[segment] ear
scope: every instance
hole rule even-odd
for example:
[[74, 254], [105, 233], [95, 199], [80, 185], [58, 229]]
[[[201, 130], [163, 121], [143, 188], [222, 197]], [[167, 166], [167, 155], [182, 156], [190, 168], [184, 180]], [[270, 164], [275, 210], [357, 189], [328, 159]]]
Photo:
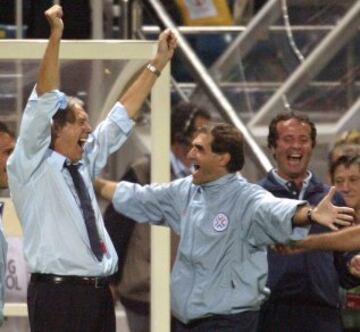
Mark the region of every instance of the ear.
[[273, 147], [272, 145], [270, 148], [272, 156], [273, 156], [274, 160], [276, 160], [275, 149], [274, 145]]
[[230, 153], [227, 152], [225, 153], [219, 155], [220, 160], [219, 158], [220, 164], [221, 166], [226, 167], [230, 161], [231, 160], [231, 156]]

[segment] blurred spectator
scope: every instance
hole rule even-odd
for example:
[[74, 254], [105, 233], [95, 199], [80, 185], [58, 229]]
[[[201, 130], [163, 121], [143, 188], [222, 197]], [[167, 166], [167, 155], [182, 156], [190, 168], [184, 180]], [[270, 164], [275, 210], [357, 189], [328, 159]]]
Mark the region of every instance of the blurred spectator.
[[[0, 286], [0, 326], [2, 321], [2, 306], [4, 303], [4, 290], [5, 292], [5, 301], [10, 302], [25, 303], [26, 299], [28, 276], [22, 250], [22, 239], [18, 236], [7, 236], [6, 240], [8, 244], [7, 249], [7, 257], [5, 262], [6, 244], [2, 231], [2, 227], [5, 222], [9, 223], [9, 220], [2, 220], [3, 211], [5, 207], [4, 203], [0, 201], [0, 273], [1, 277]], [[15, 146], [15, 136], [8, 128], [5, 123], [0, 122], [0, 196], [4, 197], [8, 195], [8, 180], [6, 168], [7, 161]], [[5, 321], [1, 329], [2, 332], [22, 332], [29, 331], [29, 325], [26, 317], [5, 317]]]
[[336, 186], [337, 190], [341, 193], [345, 200], [347, 206], [354, 208], [356, 216], [356, 222], [360, 224], [360, 153], [356, 155], [344, 155], [340, 157], [331, 165], [330, 169], [330, 173], [332, 184]]
[[[8, 188], [8, 177], [6, 167], [7, 159], [14, 149], [15, 141], [14, 135], [10, 131], [4, 123], [0, 122], [0, 189]], [[4, 203], [0, 201], [0, 326], [2, 326], [4, 319], [3, 313], [3, 309], [5, 301], [5, 275], [6, 269], [7, 247], [7, 242], [4, 235], [2, 218]]]
[[[329, 170], [331, 182], [343, 196], [347, 205], [355, 209], [356, 218], [356, 222], [360, 224], [360, 145], [344, 143], [334, 148], [338, 151], [333, 156], [333, 161], [330, 165], [330, 169]], [[346, 291], [342, 289], [340, 292], [342, 294], [343, 304], [342, 316], [344, 324], [344, 332], [356, 332], [360, 331], [360, 321], [359, 317], [360, 303], [360, 286]]]
[[344, 132], [336, 139], [334, 144], [332, 148], [329, 153], [328, 160], [329, 158], [329, 167], [334, 162], [340, 157], [344, 155], [360, 155], [360, 130], [352, 129], [354, 130], [349, 130]]
[[[130, 332], [145, 332], [150, 331], [149, 313], [150, 309], [150, 225], [136, 222], [129, 218], [116, 212], [111, 203], [105, 212], [104, 219], [105, 225], [113, 242], [119, 258], [118, 271], [114, 277], [112, 284], [112, 289], [116, 299], [120, 299], [126, 311]], [[210, 122], [210, 114], [205, 110], [191, 103], [180, 102], [173, 110], [171, 114], [171, 179], [184, 177], [191, 174], [191, 164], [187, 157], [193, 135], [196, 129]], [[131, 165], [122, 180], [143, 184], [150, 183], [150, 156], [148, 155], [137, 160]], [[171, 231], [171, 260], [174, 261], [179, 237]]]
[[1, 122], [0, 123], [0, 190], [8, 188], [8, 177], [6, 167], [7, 160], [14, 148], [15, 144], [15, 139], [14, 135], [8, 128], [5, 123]]

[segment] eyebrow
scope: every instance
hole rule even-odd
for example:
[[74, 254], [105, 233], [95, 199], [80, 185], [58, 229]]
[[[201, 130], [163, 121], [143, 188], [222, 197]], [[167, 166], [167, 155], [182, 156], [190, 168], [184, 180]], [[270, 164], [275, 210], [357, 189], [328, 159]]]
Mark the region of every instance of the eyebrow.
[[204, 151], [205, 150], [203, 145], [198, 144], [194, 143], [196, 144], [193, 144], [193, 147], [197, 148], [199, 150]]

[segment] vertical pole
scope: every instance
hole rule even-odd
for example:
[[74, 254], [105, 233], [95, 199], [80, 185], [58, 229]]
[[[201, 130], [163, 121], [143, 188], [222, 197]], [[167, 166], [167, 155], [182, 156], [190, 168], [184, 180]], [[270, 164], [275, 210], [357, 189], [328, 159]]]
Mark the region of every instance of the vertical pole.
[[[151, 176], [152, 182], [164, 183], [170, 181], [170, 166], [169, 162], [170, 140], [170, 66], [167, 65], [158, 79], [152, 91], [151, 98], [151, 166]], [[170, 232], [168, 228], [159, 226], [151, 226], [151, 332], [170, 332]]]

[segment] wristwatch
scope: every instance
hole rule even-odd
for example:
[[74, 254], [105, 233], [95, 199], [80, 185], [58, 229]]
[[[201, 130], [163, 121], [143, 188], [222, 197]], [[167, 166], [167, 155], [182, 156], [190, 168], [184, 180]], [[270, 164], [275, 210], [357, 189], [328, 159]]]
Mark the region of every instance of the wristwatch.
[[146, 67], [147, 69], [158, 77], [162, 74], [161, 73], [155, 66], [150, 63], [148, 63]]

